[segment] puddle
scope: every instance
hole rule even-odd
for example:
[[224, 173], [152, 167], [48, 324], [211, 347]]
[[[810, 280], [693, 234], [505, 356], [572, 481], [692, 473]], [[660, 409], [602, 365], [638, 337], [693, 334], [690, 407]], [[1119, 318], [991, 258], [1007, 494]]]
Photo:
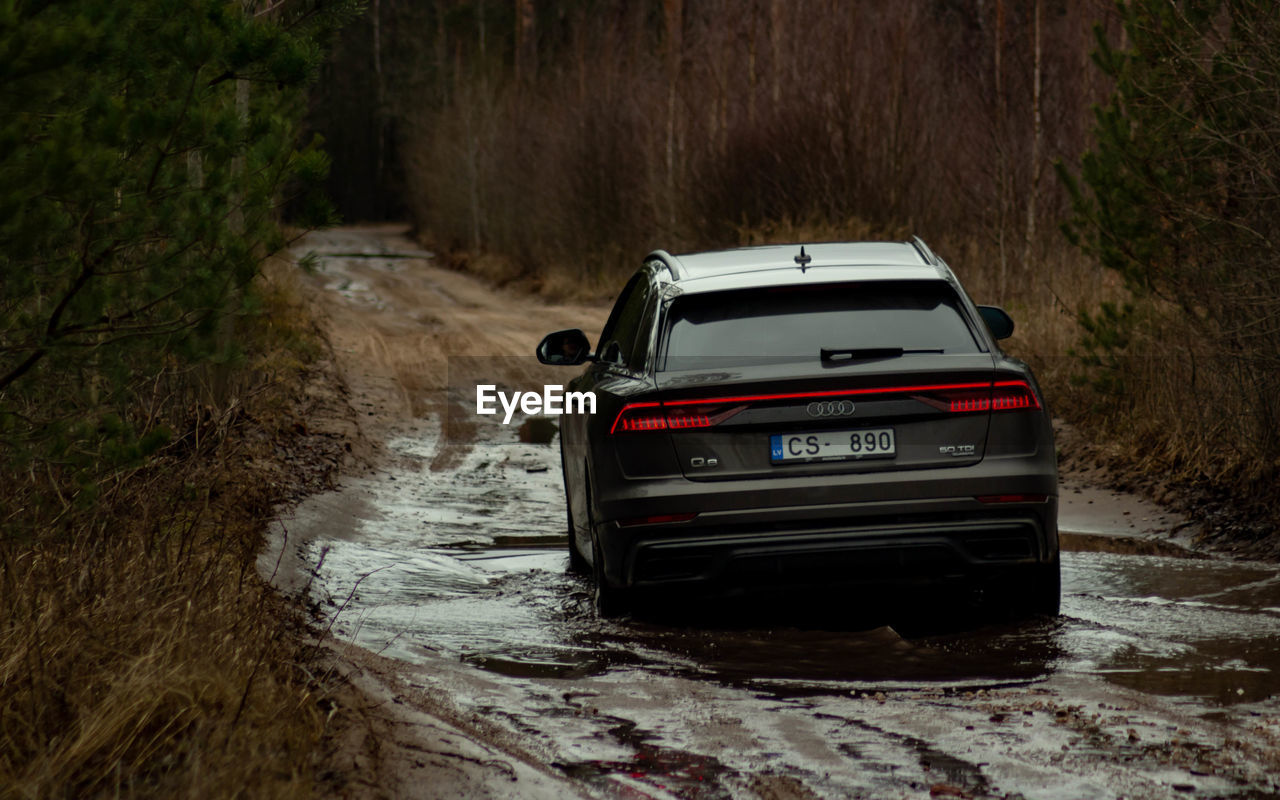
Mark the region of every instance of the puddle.
[[558, 653], [539, 652], [526, 654], [512, 653], [497, 655], [479, 653], [463, 656], [462, 661], [483, 670], [511, 677], [569, 679], [604, 673], [611, 666], [609, 662], [597, 658], [592, 654]]
[[782, 627], [732, 629], [665, 626], [631, 621], [587, 638], [615, 648], [628, 647], [649, 657], [650, 668], [675, 674], [690, 675], [787, 697], [818, 693], [839, 693], [913, 691], [923, 687], [976, 688], [1025, 684], [1043, 679], [1060, 656], [1053, 636], [1017, 637], [983, 637], [981, 646], [970, 648], [966, 637], [905, 639], [888, 626], [869, 630], [829, 630]]
[[1280, 675], [1280, 580], [1274, 567], [1191, 558], [1177, 546], [1090, 534], [1064, 534], [1064, 616], [1056, 622], [975, 625], [962, 615], [957, 625], [940, 612], [955, 605], [945, 596], [902, 613], [898, 599], [885, 596], [749, 601], [721, 603], [691, 601], [648, 620], [600, 621], [590, 609], [588, 584], [565, 571], [562, 496], [556, 447], [521, 443], [513, 440], [474, 448], [449, 472], [428, 469], [439, 432], [429, 428], [389, 445], [406, 467], [347, 486], [357, 501], [343, 536], [311, 542], [312, 553], [326, 549], [316, 587], [340, 613], [334, 630], [375, 651], [412, 660], [421, 652], [446, 652], [484, 671], [516, 677], [556, 679], [636, 668], [794, 695], [806, 692], [904, 691], [927, 687], [969, 688], [1033, 684], [1059, 672], [1092, 674], [1121, 686], [1230, 704], [1275, 696]]
[[[416, 434], [390, 443], [397, 468], [347, 484], [348, 503], [330, 496], [317, 506], [324, 521], [307, 547], [312, 562], [325, 553], [311, 589], [335, 615], [334, 634], [395, 658], [431, 664], [430, 677], [460, 705], [493, 716], [557, 754], [562, 771], [606, 792], [624, 796], [739, 797], [762, 775], [782, 776], [821, 796], [895, 796], [945, 784], [974, 796], [987, 796], [1072, 759], [1111, 760], [1140, 776], [1115, 783], [1081, 774], [1026, 796], [1161, 795], [1132, 787], [1169, 784], [1162, 769], [1185, 780], [1187, 773], [1143, 759], [1141, 747], [1082, 739], [1050, 714], [1011, 717], [985, 710], [974, 698], [1006, 692], [1033, 699], [1040, 692], [1128, 692], [1223, 729], [1259, 709], [1280, 709], [1280, 577], [1273, 566], [1188, 557], [1179, 547], [1094, 533], [1064, 535], [1062, 616], [1058, 619], [983, 623], [956, 612], [960, 600], [848, 596], [721, 604], [686, 601], [648, 619], [598, 620], [592, 609], [588, 582], [568, 573], [558, 447], [509, 440], [463, 452], [448, 469], [431, 470], [439, 429], [423, 425]], [[1020, 761], [1024, 748], [1044, 754], [1032, 769]], [[1232, 783], [1198, 783], [1226, 795]]]
[[1177, 558], [1208, 559], [1208, 555], [1190, 550], [1178, 543], [1166, 540], [1128, 536], [1082, 533], [1060, 531], [1059, 536], [1061, 550], [1069, 552], [1104, 553], [1131, 555], [1154, 555]]
[[1272, 565], [1104, 554], [1071, 554], [1072, 567], [1063, 587], [1071, 595], [1067, 608], [1073, 619], [1063, 630], [1075, 669], [1097, 672], [1116, 684], [1157, 694], [1197, 697], [1224, 704], [1259, 701], [1280, 693], [1280, 614], [1273, 608], [1280, 604], [1280, 578]]

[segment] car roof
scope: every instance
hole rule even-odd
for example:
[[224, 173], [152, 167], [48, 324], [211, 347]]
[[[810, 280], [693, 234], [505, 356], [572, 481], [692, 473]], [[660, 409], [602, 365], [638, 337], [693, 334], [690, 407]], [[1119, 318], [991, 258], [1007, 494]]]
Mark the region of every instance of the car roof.
[[[716, 291], [721, 289], [871, 280], [954, 280], [949, 269], [919, 239], [909, 242], [849, 242], [772, 245], [674, 255], [660, 251], [651, 254], [670, 266], [673, 280], [686, 292]], [[802, 270], [799, 260], [802, 246], [806, 261]]]

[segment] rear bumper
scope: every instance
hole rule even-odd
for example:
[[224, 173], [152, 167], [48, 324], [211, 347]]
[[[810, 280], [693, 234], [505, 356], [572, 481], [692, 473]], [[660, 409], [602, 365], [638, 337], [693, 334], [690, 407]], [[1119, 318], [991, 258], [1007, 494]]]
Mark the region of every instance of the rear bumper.
[[635, 539], [624, 556], [624, 585], [637, 588], [694, 583], [722, 583], [743, 586], [823, 585], [934, 582], [1010, 571], [1014, 568], [1051, 561], [1039, 520], [1030, 516], [967, 521], [944, 520], [897, 524], [888, 523], [787, 532], [764, 532]]
[[[974, 468], [801, 479], [791, 486], [792, 479], [693, 484], [682, 480], [629, 482], [614, 494], [597, 499], [603, 521], [598, 528], [606, 579], [616, 586], [637, 588], [719, 583], [749, 586], [937, 581], [1001, 573], [1054, 562], [1058, 557], [1056, 472], [1027, 473], [1027, 461], [1010, 459], [1010, 465], [988, 462]], [[687, 522], [623, 526], [618, 520], [697, 510], [697, 517]], [[1045, 495], [1045, 501], [987, 504], [976, 497], [995, 494]]]

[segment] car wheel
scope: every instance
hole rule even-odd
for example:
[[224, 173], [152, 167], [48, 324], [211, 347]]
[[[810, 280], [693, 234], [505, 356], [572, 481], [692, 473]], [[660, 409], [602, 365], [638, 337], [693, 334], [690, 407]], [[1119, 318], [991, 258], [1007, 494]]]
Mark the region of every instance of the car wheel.
[[571, 509], [568, 513], [568, 539], [569, 571], [575, 574], [584, 575], [588, 574], [590, 570], [590, 566], [585, 558], [580, 552], [576, 542], [576, 538]]
[[594, 602], [599, 616], [603, 618], [612, 618], [624, 615], [628, 610], [629, 606], [627, 592], [623, 589], [610, 585], [605, 575], [603, 556], [589, 506], [588, 517], [592, 548], [592, 572], [594, 583]]
[[1060, 562], [1056, 560], [1052, 564], [1024, 567], [1013, 573], [1006, 573], [982, 585], [979, 604], [984, 611], [1002, 618], [1021, 619], [1035, 616], [1056, 617], [1060, 612]]
[[1050, 564], [1037, 568], [1033, 576], [1026, 584], [1026, 593], [1032, 614], [1051, 617], [1059, 616], [1061, 603], [1061, 563], [1059, 558]]

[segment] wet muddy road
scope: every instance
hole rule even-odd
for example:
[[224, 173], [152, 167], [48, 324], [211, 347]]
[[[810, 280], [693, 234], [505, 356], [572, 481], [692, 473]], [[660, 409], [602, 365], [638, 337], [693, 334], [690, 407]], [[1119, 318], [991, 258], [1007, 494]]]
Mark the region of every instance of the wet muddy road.
[[[380, 396], [376, 375], [353, 379], [354, 399], [364, 398], [387, 446], [377, 470], [307, 502], [283, 524], [336, 637], [411, 665], [412, 684], [464, 714], [479, 715], [509, 732], [525, 749], [593, 794], [609, 797], [1271, 797], [1280, 794], [1280, 576], [1274, 566], [1191, 557], [1168, 538], [1179, 522], [1136, 500], [1070, 484], [1064, 489], [1063, 613], [1057, 620], [1001, 621], [904, 607], [884, 598], [803, 598], [786, 605], [681, 607], [644, 620], [602, 621], [592, 611], [587, 583], [567, 571], [558, 447], [518, 442], [516, 426], [480, 425], [461, 443], [445, 427], [444, 381], [413, 387], [388, 379]], [[328, 287], [339, 328], [334, 342], [367, 366], [372, 356], [358, 344], [396, 320], [394, 292], [379, 291], [378, 265], [324, 258], [319, 279]], [[531, 332], [567, 327], [588, 310], [559, 307], [521, 316]], [[388, 261], [398, 286], [413, 265]], [[498, 355], [507, 342], [469, 354]]]

